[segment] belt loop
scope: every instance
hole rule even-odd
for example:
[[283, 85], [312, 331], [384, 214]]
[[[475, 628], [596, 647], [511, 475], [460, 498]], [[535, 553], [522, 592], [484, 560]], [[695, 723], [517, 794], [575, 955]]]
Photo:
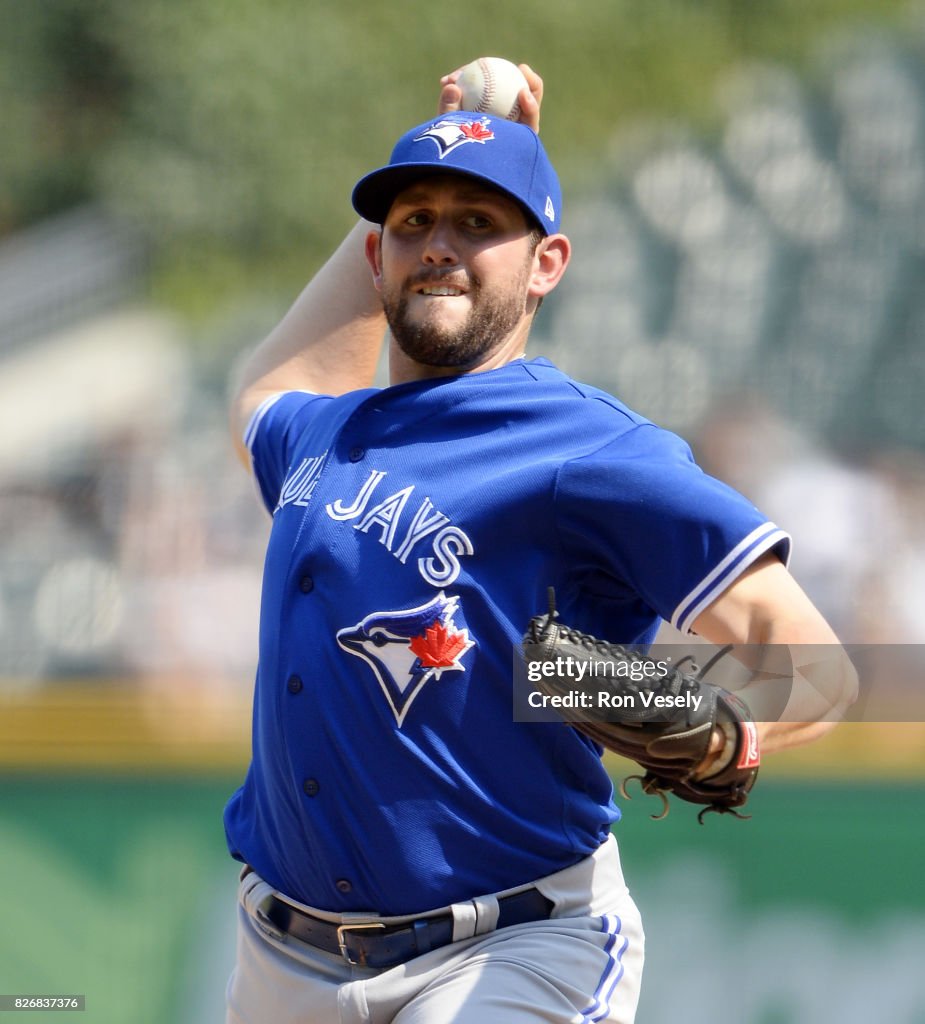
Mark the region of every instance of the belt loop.
[[479, 935], [491, 932], [496, 929], [499, 915], [499, 906], [497, 896], [489, 895], [473, 899], [476, 912], [476, 921], [475, 934]]
[[454, 942], [469, 938], [476, 934], [477, 916], [477, 911], [473, 902], [469, 902], [454, 904], [450, 907], [453, 918], [453, 929], [452, 938]]
[[255, 890], [259, 890], [261, 894], [255, 898], [260, 899], [274, 890], [253, 870], [242, 874], [239, 886], [238, 898], [248, 912], [252, 914], [255, 897]]
[[425, 919], [414, 921], [413, 930], [417, 953], [421, 955], [430, 951], [432, 947], [429, 932], [429, 922]]
[[274, 892], [272, 887], [253, 872], [242, 885], [240, 898], [244, 908], [260, 930], [278, 941], [286, 941], [287, 935], [271, 921], [268, 915], [268, 911], [273, 902]]

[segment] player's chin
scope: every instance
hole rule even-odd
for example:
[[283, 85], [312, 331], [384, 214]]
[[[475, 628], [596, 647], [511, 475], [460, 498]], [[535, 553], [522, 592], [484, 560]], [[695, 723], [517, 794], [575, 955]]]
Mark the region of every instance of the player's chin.
[[393, 335], [401, 350], [409, 357], [421, 365], [448, 370], [458, 369], [463, 370], [478, 362], [486, 350], [486, 345], [466, 332], [436, 330], [432, 325], [428, 328], [404, 330]]
[[428, 297], [414, 308], [414, 303], [408, 310], [407, 322], [411, 328], [433, 336], [449, 339], [466, 330], [471, 318], [472, 307], [465, 295], [451, 297]]

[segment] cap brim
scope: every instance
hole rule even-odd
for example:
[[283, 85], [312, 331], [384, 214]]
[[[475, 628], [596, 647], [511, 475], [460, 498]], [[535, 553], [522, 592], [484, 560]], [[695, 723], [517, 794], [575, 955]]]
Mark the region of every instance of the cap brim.
[[352, 194], [352, 205], [360, 216], [374, 223], [383, 224], [397, 195], [415, 182], [423, 178], [439, 175], [451, 175], [469, 178], [485, 183], [514, 201], [532, 221], [536, 219], [533, 213], [515, 196], [489, 175], [479, 173], [455, 166], [441, 166], [431, 161], [383, 167], [367, 175], [356, 184]]

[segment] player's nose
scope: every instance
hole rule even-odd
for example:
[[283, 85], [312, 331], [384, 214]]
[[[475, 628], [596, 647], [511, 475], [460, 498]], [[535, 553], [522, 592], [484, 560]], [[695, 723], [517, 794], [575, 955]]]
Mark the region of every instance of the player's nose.
[[429, 265], [452, 265], [458, 262], [458, 253], [451, 227], [444, 222], [436, 221], [428, 234], [422, 254], [422, 261]]

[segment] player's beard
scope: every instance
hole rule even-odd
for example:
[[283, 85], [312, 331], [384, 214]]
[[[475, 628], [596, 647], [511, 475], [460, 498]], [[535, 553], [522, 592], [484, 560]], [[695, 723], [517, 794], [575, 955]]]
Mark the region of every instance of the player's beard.
[[410, 289], [383, 292], [382, 299], [385, 315], [393, 337], [404, 354], [419, 364], [435, 367], [452, 368], [476, 366], [502, 344], [519, 324], [524, 313], [526, 281], [528, 270], [525, 266], [524, 273], [506, 293], [486, 294], [479, 280], [473, 277], [467, 278], [467, 293], [472, 308], [463, 322], [451, 325], [442, 324], [436, 314], [416, 321], [409, 320]]

